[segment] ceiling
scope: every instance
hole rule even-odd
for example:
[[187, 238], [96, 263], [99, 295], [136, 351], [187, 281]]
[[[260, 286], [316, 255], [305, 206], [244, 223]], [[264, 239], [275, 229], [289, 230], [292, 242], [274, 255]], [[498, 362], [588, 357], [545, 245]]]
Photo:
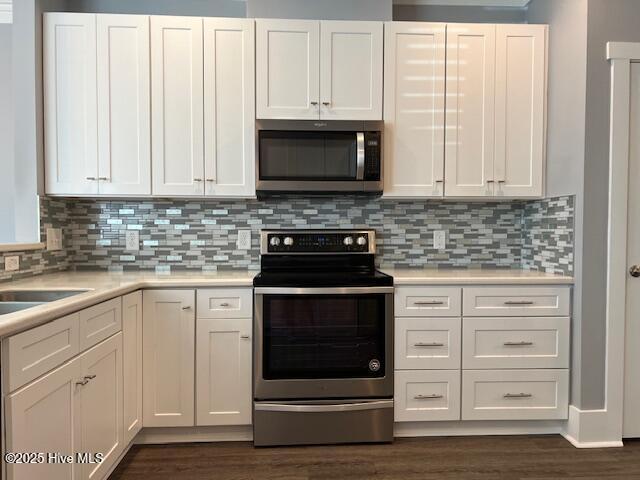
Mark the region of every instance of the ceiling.
[[393, 0], [393, 3], [397, 5], [431, 5], [454, 6], [470, 6], [493, 7], [511, 7], [524, 8], [531, 0]]

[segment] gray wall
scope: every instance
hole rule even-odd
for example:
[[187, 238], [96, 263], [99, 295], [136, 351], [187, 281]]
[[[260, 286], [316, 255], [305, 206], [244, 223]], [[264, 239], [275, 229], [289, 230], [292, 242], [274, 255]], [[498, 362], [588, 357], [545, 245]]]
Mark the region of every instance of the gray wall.
[[0, 24], [0, 168], [2, 173], [0, 177], [0, 225], [0, 243], [9, 243], [14, 241], [15, 234], [14, 221], [14, 175], [13, 130], [12, 71], [12, 43], [11, 39], [12, 29], [10, 24]]
[[393, 21], [418, 21], [441, 22], [474, 23], [525, 23], [526, 17], [526, 10], [523, 8], [491, 8], [485, 7], [451, 6], [415, 5], [395, 5], [393, 8]]
[[162, 15], [203, 16], [238, 17], [246, 17], [246, 2], [241, 0], [127, 0], [66, 0], [64, 8], [69, 11], [99, 13], [141, 14]]
[[[574, 289], [572, 335], [572, 372], [571, 403], [583, 409], [582, 400], [583, 384], [587, 382], [596, 389], [604, 387], [603, 352], [601, 346], [589, 352], [588, 358], [595, 359], [596, 367], [591, 365], [589, 370], [584, 370], [583, 363], [582, 296], [584, 197], [585, 113], [587, 55], [588, 0], [533, 0], [529, 5], [526, 18], [528, 23], [549, 23], [549, 56], [547, 130], [547, 163], [546, 188], [548, 196], [576, 195], [575, 210], [575, 237], [574, 241], [575, 259], [574, 263], [576, 283]], [[599, 402], [602, 396], [596, 396], [592, 401]], [[583, 372], [589, 372], [584, 379]]]
[[583, 281], [582, 311], [583, 319], [582, 350], [591, 354], [583, 357], [582, 366], [584, 371], [582, 388], [583, 408], [600, 408], [604, 405], [603, 386], [587, 381], [593, 371], [598, 373], [604, 369], [606, 331], [605, 318], [606, 296], [606, 257], [608, 218], [609, 119], [610, 83], [610, 65], [606, 58], [606, 42], [612, 41], [640, 42], [640, 0], [589, 0], [588, 27], [585, 164], [584, 199], [584, 209], [585, 215], [582, 277]]
[[381, 20], [386, 21], [392, 19], [392, 0], [247, 0], [247, 16], [251, 18], [288, 18], [311, 19], [342, 20]]

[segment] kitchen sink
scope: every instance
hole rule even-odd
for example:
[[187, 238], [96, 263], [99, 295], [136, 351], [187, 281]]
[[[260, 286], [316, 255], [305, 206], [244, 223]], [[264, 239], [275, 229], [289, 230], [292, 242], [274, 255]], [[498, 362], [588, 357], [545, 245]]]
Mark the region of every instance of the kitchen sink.
[[66, 298], [86, 292], [87, 290], [16, 290], [14, 291], [0, 291], [0, 305], [5, 302], [36, 303], [47, 303]]
[[0, 302], [0, 315], [3, 315], [13, 313], [40, 305], [41, 305], [45, 302]]

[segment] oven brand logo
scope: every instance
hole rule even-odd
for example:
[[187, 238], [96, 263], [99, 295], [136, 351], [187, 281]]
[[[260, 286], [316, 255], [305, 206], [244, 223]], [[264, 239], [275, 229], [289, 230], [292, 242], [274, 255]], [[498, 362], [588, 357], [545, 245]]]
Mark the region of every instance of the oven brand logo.
[[369, 367], [370, 371], [375, 372], [376, 372], [380, 370], [381, 364], [379, 360], [377, 359], [372, 359], [369, 363]]

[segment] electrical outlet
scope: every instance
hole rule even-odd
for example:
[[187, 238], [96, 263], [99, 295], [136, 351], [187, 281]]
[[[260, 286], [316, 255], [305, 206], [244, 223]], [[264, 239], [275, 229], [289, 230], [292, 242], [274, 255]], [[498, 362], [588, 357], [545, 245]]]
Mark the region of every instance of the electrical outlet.
[[20, 261], [20, 257], [18, 256], [9, 256], [5, 257], [5, 271], [15, 271], [19, 270]]
[[46, 231], [47, 246], [47, 250], [51, 251], [60, 250], [62, 249], [62, 229], [58, 228], [47, 228]]
[[438, 250], [444, 250], [446, 247], [446, 231], [440, 230], [433, 232], [433, 236], [434, 248]]
[[237, 250], [249, 250], [251, 247], [251, 230], [238, 230]]
[[126, 247], [125, 247], [127, 251], [139, 251], [140, 249], [139, 231], [135, 230], [128, 230], [125, 234], [125, 239]]

